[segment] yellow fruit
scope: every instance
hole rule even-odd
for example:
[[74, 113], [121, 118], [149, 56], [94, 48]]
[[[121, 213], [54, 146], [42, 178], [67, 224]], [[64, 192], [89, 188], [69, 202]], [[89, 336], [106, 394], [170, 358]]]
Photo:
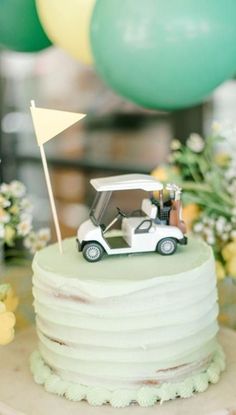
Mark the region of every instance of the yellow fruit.
[[228, 260], [230, 261], [227, 261], [226, 268], [228, 275], [232, 277], [236, 278], [236, 256], [232, 257], [230, 257], [232, 258]]
[[217, 260], [215, 262], [216, 267], [216, 271], [217, 279], [219, 280], [223, 280], [226, 274], [225, 275], [225, 270], [221, 262]]
[[18, 297], [16, 296], [15, 295], [11, 287], [10, 287], [3, 302], [5, 305], [7, 311], [9, 311], [14, 312], [16, 309], [18, 305], [19, 301]]
[[13, 340], [14, 336], [14, 332], [15, 318], [14, 314], [12, 312], [6, 311], [5, 305], [1, 302], [0, 315], [0, 345], [5, 345], [9, 343]]
[[233, 256], [236, 256], [236, 240], [234, 240], [234, 241], [227, 244], [222, 250], [222, 255], [225, 260], [226, 261], [230, 260]]

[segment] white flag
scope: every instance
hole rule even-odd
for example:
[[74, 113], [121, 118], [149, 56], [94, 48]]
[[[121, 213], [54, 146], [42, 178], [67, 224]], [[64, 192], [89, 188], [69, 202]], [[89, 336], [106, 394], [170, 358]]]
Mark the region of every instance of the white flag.
[[70, 112], [55, 110], [40, 108], [31, 106], [31, 113], [38, 145], [42, 145], [60, 133], [80, 120], [86, 116], [86, 114]]

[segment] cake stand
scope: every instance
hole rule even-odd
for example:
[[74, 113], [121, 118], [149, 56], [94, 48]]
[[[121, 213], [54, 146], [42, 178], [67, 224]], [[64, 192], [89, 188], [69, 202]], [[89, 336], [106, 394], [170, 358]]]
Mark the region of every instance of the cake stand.
[[47, 393], [42, 386], [35, 384], [29, 370], [29, 357], [32, 351], [37, 348], [37, 340], [34, 328], [30, 328], [19, 333], [16, 337], [14, 342], [6, 347], [0, 347], [0, 415], [52, 415], [50, 414], [62, 415], [153, 415], [236, 415], [236, 333], [228, 329], [221, 329], [219, 336], [219, 341], [223, 346], [226, 354], [227, 364], [227, 369], [221, 376], [219, 383], [215, 385], [210, 385], [206, 392], [197, 394], [192, 397], [187, 399], [177, 399], [173, 401], [169, 401], [162, 404], [158, 403], [152, 407], [145, 408], [134, 405], [126, 408], [116, 409], [108, 405], [100, 407], [93, 407], [84, 402], [70, 402], [63, 398]]

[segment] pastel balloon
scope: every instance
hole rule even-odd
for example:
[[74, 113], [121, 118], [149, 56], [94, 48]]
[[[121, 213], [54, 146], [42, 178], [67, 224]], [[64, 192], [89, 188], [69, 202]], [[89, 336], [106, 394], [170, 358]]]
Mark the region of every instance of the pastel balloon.
[[41, 22], [48, 36], [53, 43], [64, 49], [75, 58], [87, 64], [92, 64], [92, 58], [89, 39], [89, 34], [90, 20], [93, 9], [96, 0], [37, 0], [36, 3]]
[[51, 45], [51, 44], [42, 27], [37, 14], [34, 0], [0, 0], [0, 45], [9, 49], [22, 52], [34, 52], [39, 51]]
[[106, 83], [121, 95], [138, 104], [147, 108], [171, 110], [189, 106], [199, 103], [219, 85], [234, 74], [236, 69], [236, 0], [230, 0], [147, 0], [143, 1], [131, 0], [97, 0], [91, 22], [91, 43], [96, 69]]

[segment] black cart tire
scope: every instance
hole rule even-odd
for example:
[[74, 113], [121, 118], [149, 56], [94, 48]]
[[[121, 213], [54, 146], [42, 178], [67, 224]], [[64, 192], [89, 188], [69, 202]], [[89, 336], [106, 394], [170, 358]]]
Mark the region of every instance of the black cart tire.
[[177, 248], [177, 241], [173, 238], [168, 238], [168, 237], [160, 240], [157, 245], [157, 252], [162, 255], [170, 255], [174, 254]]
[[85, 259], [89, 262], [96, 262], [101, 260], [104, 254], [104, 250], [102, 246], [98, 243], [94, 242], [88, 242], [83, 248], [83, 255]]

